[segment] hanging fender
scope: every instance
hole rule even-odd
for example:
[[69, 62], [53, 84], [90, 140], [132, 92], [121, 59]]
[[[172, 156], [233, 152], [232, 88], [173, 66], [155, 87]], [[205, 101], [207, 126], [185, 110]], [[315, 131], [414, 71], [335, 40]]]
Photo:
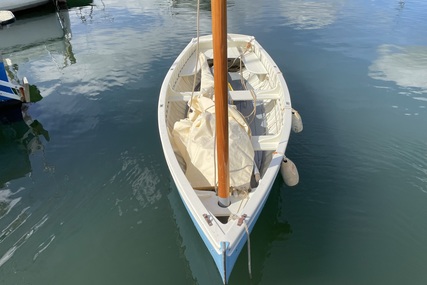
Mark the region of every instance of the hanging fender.
[[303, 130], [303, 126], [302, 119], [299, 113], [294, 109], [292, 109], [292, 129], [295, 133], [299, 133]]
[[298, 184], [299, 182], [299, 176], [298, 171], [295, 164], [289, 159], [286, 157], [284, 157], [282, 162], [281, 165], [281, 169], [280, 169], [282, 177], [287, 186], [294, 186]]

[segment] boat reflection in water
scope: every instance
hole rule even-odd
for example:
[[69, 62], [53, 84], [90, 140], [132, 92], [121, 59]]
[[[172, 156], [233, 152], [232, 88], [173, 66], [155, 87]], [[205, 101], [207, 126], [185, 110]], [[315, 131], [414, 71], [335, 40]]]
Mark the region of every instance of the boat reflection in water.
[[49, 134], [38, 120], [33, 120], [28, 113], [28, 105], [24, 104], [14, 108], [0, 108], [0, 160], [4, 166], [0, 168], [0, 190], [8, 182], [23, 177], [31, 172], [31, 165], [29, 155], [39, 151], [43, 151], [44, 147], [42, 142], [42, 138], [46, 141], [50, 140]]
[[[19, 82], [18, 78], [27, 77], [30, 84], [36, 82], [41, 84], [40, 76], [40, 72], [47, 68], [40, 65], [37, 69], [31, 68], [30, 64], [36, 59], [48, 59], [54, 69], [60, 70], [75, 63], [76, 59], [72, 50], [71, 39], [72, 35], [69, 14], [67, 9], [56, 12], [50, 10], [41, 12], [37, 11], [18, 16], [16, 22], [7, 27], [0, 30], [0, 51], [4, 58], [9, 58], [14, 65], [8, 66], [8, 76], [11, 77], [11, 72], [14, 81]], [[40, 100], [41, 98], [35, 99], [31, 98], [31, 103]], [[46, 96], [49, 95], [47, 91], [42, 93]], [[30, 90], [31, 96], [35, 90]], [[53, 69], [49, 74], [53, 75]]]
[[[48, 219], [47, 214], [40, 217], [36, 215], [33, 219], [30, 203], [26, 200], [28, 197], [26, 187], [20, 186], [17, 190], [13, 185], [12, 181], [20, 178], [27, 177], [31, 174], [32, 170], [30, 159], [30, 155], [44, 150], [44, 146], [42, 141], [50, 141], [49, 134], [38, 120], [32, 119], [28, 112], [28, 104], [23, 104], [15, 108], [5, 107], [0, 107], [0, 214], [0, 242], [2, 246], [0, 249], [0, 267], [10, 260], [17, 250], [26, 243], [29, 239]], [[41, 252], [53, 240], [53, 236], [43, 243], [48, 244], [38, 251]], [[32, 258], [35, 259], [39, 253]]]
[[19, 49], [36, 46], [49, 41], [53, 41], [58, 42], [58, 40], [64, 42], [63, 39], [67, 40], [71, 39], [71, 34], [69, 14], [68, 10], [63, 9], [57, 12], [47, 11], [42, 13], [38, 12], [28, 13], [21, 16], [18, 15], [16, 22], [7, 27], [0, 30], [0, 35], [2, 39], [0, 43], [0, 50], [5, 53]]
[[[27, 76], [29, 83], [37, 84], [42, 90], [43, 97], [49, 96], [56, 88], [60, 79], [64, 74], [62, 70], [76, 63], [77, 61], [73, 51], [71, 41], [72, 37], [70, 13], [75, 13], [79, 17], [79, 12], [83, 7], [92, 5], [92, 0], [71, 0], [67, 2], [69, 9], [41, 9], [33, 10], [20, 14], [16, 15], [16, 21], [6, 27], [0, 29], [0, 52], [3, 58], [12, 61], [13, 65], [6, 67], [11, 71], [15, 73], [13, 82], [21, 83], [17, 80]], [[40, 100], [41, 98], [34, 100], [32, 98], [31, 103]], [[30, 90], [32, 96], [35, 90]], [[79, 19], [83, 22], [86, 19]]]

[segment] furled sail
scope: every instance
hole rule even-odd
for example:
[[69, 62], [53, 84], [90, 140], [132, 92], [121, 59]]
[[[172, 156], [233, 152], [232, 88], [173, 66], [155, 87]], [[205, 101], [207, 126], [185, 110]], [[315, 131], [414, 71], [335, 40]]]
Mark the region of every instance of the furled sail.
[[[213, 77], [207, 62], [205, 55], [201, 52], [199, 59], [201, 66], [201, 78], [200, 95], [194, 96], [188, 104], [191, 110], [188, 117], [175, 123], [172, 134], [175, 148], [176, 148], [186, 163], [185, 173], [193, 188], [200, 189], [210, 189], [214, 187], [217, 177], [215, 161], [215, 112], [213, 90]], [[254, 165], [254, 152], [250, 137], [250, 130], [244, 118], [238, 110], [233, 105], [229, 105], [228, 111], [229, 123], [229, 154], [230, 186], [239, 189], [249, 189]]]

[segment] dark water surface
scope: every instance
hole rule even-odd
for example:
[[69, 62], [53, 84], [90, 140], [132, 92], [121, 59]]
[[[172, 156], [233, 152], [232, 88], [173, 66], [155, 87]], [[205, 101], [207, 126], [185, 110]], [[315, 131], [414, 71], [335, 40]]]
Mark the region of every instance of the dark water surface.
[[[44, 98], [26, 109], [26, 124], [22, 119], [1, 123], [0, 132], [0, 284], [103, 284], [220, 284], [221, 280], [213, 262], [192, 224], [178, 195], [164, 160], [157, 129], [157, 100], [163, 78], [175, 58], [195, 34], [196, 1], [138, 0], [94, 0], [92, 6], [73, 7], [68, 13], [70, 34], [64, 37], [32, 24], [33, 18], [27, 19], [26, 29], [40, 36], [26, 43], [7, 45], [5, 31], [0, 30], [2, 56], [11, 58], [20, 77], [25, 76], [37, 87]], [[231, 276], [230, 284], [427, 284], [427, 2], [420, 0], [408, 1], [376, 0], [273, 0], [261, 1], [228, 0], [229, 31], [254, 35], [269, 52], [283, 71], [288, 83], [294, 107], [300, 112], [304, 123], [304, 133], [292, 135], [287, 154], [297, 165], [301, 183], [295, 188], [286, 187], [279, 176], [251, 237], [252, 281], [248, 276], [246, 248], [242, 253]], [[210, 1], [201, 1], [200, 25], [202, 35], [210, 32]], [[52, 14], [46, 14], [36, 21], [47, 20]]]

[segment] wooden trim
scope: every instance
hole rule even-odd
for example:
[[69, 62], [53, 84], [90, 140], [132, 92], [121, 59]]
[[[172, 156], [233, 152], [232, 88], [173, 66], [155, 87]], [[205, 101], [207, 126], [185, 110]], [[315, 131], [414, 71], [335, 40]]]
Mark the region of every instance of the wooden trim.
[[228, 102], [227, 69], [227, 17], [226, 8], [227, 10], [226, 0], [211, 0], [212, 18], [213, 53], [214, 57], [214, 78], [216, 123], [217, 153], [218, 181], [218, 189], [219, 205], [227, 207], [229, 204], [229, 190], [230, 186], [229, 169], [229, 153], [228, 130]]

